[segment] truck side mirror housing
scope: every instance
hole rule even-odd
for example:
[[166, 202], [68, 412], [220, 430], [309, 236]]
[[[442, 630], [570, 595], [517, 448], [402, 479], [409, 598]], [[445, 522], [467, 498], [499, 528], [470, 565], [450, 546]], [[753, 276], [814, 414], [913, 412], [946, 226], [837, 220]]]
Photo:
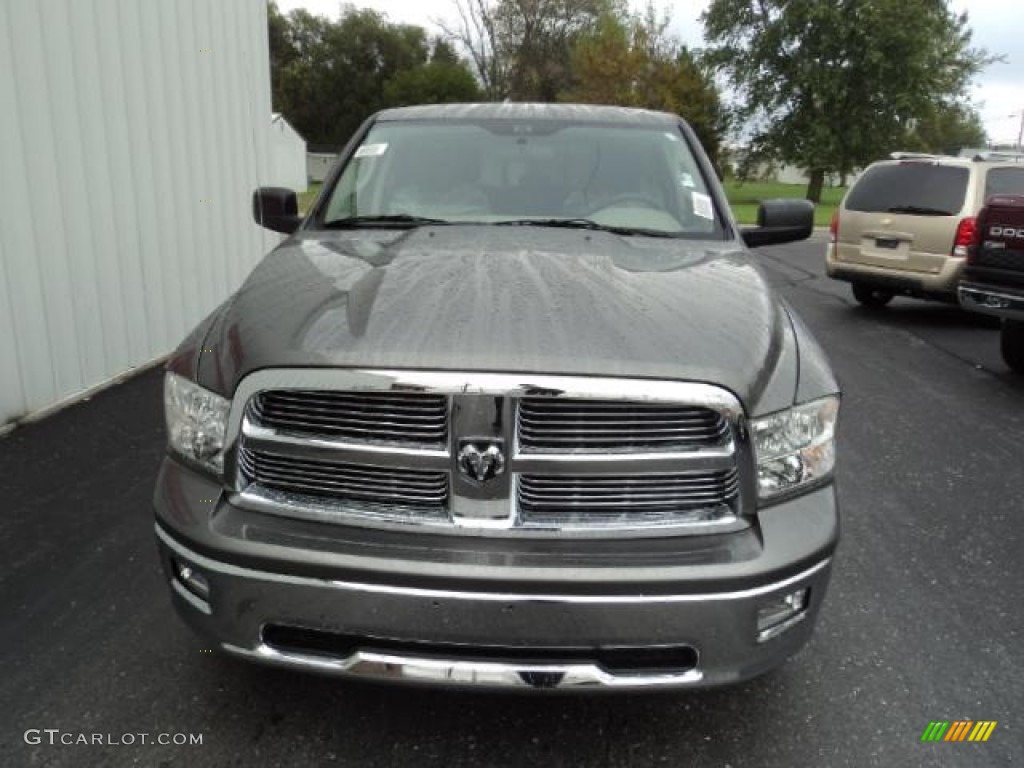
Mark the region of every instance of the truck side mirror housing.
[[745, 227], [741, 229], [743, 239], [747, 246], [751, 248], [797, 241], [807, 239], [812, 234], [814, 226], [814, 205], [810, 201], [797, 199], [773, 199], [760, 202], [758, 214], [758, 222], [756, 227]]
[[297, 195], [293, 190], [280, 187], [261, 187], [254, 191], [252, 201], [252, 209], [253, 217], [257, 224], [273, 231], [285, 234], [292, 234], [301, 223], [303, 219], [298, 213]]

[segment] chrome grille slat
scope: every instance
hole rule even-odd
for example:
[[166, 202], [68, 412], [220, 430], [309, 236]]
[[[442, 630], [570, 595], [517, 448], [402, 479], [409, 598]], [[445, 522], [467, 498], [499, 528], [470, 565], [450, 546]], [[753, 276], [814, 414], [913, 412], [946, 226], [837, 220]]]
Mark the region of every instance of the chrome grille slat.
[[250, 481], [272, 489], [294, 491], [304, 494], [380, 505], [422, 508], [430, 515], [446, 505], [448, 493], [448, 478], [446, 473], [414, 470], [402, 470], [286, 456], [242, 448], [239, 455], [239, 465]]
[[257, 477], [264, 478], [273, 476], [283, 479], [306, 482], [327, 487], [355, 487], [360, 485], [377, 484], [381, 487], [385, 486], [402, 491], [421, 492], [426, 494], [443, 492], [447, 484], [442, 480], [430, 481], [416, 480], [400, 477], [385, 479], [339, 471], [335, 476], [325, 472], [296, 471], [262, 463], [253, 468]]
[[446, 417], [444, 412], [439, 413], [433, 409], [401, 409], [390, 406], [386, 408], [368, 408], [364, 405], [343, 403], [339, 402], [332, 404], [277, 402], [270, 406], [273, 410], [288, 413], [296, 413], [301, 414], [308, 413], [323, 414], [327, 417], [336, 417], [339, 408], [344, 407], [347, 415], [352, 414], [358, 418], [375, 419], [380, 417], [391, 418], [398, 418], [412, 422], [423, 422], [430, 423], [443, 422]]
[[445, 484], [441, 473], [395, 470], [388, 471], [372, 467], [364, 467], [337, 462], [313, 461], [306, 460], [298, 461], [286, 458], [277, 458], [265, 453], [252, 453], [247, 451], [244, 463], [247, 467], [269, 471], [289, 472], [296, 475], [323, 476], [327, 479], [347, 478], [356, 481], [399, 482], [415, 484], [424, 484], [432, 487]]
[[[664, 434], [632, 431], [614, 435], [599, 432], [578, 430], [571, 433], [547, 433], [542, 438], [544, 443], [562, 445], [566, 444], [590, 446], [595, 445], [619, 447], [627, 441], [645, 446], [657, 444], [672, 444], [699, 442], [693, 438], [704, 438], [701, 443], [710, 441], [717, 437], [718, 433], [695, 435], [691, 433], [676, 433]], [[527, 432], [521, 432], [520, 436], [526, 444], [535, 442]]]
[[258, 393], [251, 400], [250, 411], [256, 423], [292, 434], [337, 437], [369, 443], [389, 442], [409, 446], [442, 446], [447, 443], [448, 425], [448, 399], [442, 395], [414, 393], [337, 392], [326, 390], [271, 390]]
[[388, 489], [371, 491], [364, 488], [352, 488], [345, 486], [328, 486], [312, 485], [306, 482], [270, 476], [254, 482], [262, 486], [280, 490], [289, 490], [313, 496], [329, 497], [336, 500], [352, 502], [369, 502], [383, 505], [406, 506], [422, 506], [430, 510], [441, 507], [446, 497], [444, 493], [432, 494], [431, 495], [402, 493]]
[[730, 504], [738, 493], [738, 475], [736, 470], [675, 476], [655, 475], [645, 478], [632, 476], [627, 478], [519, 475], [517, 492], [520, 515], [525, 524], [570, 520], [585, 524], [588, 519], [609, 519], [609, 515], [629, 519], [633, 515], [646, 516], [648, 524], [668, 523], [691, 514], [696, 510], [705, 510], [709, 519], [731, 515]]
[[561, 451], [577, 453], [615, 451], [625, 453], [720, 444], [729, 434], [728, 422], [717, 412], [700, 406], [665, 403], [619, 402], [602, 400], [560, 399], [528, 397], [520, 400], [517, 419], [517, 435], [520, 447], [526, 452], [546, 452]]
[[539, 503], [557, 502], [574, 503], [604, 502], [628, 504], [633, 501], [666, 501], [710, 500], [715, 501], [728, 496], [730, 490], [727, 485], [707, 490], [695, 490], [687, 489], [674, 492], [663, 491], [651, 492], [644, 490], [623, 493], [603, 492], [595, 489], [553, 491], [549, 489], [539, 490], [520, 489], [520, 497], [529, 501], [535, 501]]
[[[367, 427], [354, 427], [349, 423], [335, 427], [334, 431], [347, 433], [351, 436], [362, 437], [372, 436], [376, 439], [387, 437], [430, 437], [444, 429], [443, 425], [435, 429], [428, 430], [410, 429], [378, 429]], [[303, 428], [311, 434], [319, 434], [324, 427], [331, 427], [325, 421], [315, 422], [289, 418], [287, 431], [295, 432], [297, 428]], [[401, 425], [388, 424], [388, 427]]]
[[303, 402], [320, 402], [331, 405], [338, 402], [350, 403], [358, 405], [370, 402], [387, 405], [403, 410], [432, 410], [443, 407], [445, 396], [414, 393], [391, 394], [375, 392], [344, 392], [329, 390], [274, 390], [262, 394], [272, 394], [274, 399], [282, 401]]
[[569, 491], [552, 487], [532, 486], [532, 490], [524, 489], [520, 491], [521, 497], [529, 499], [546, 500], [572, 499], [612, 500], [628, 501], [632, 499], [678, 499], [707, 498], [718, 499], [735, 490], [735, 484], [726, 484], [698, 488], [683, 488], [675, 490], [651, 490], [640, 488], [617, 493], [612, 488], [587, 488], [586, 492], [574, 490]]
[[618, 430], [628, 435], [644, 435], [654, 437], [663, 436], [670, 437], [680, 435], [691, 435], [698, 436], [710, 434], [714, 434], [715, 430], [704, 427], [654, 426], [644, 424], [614, 425], [607, 425], [599, 424], [591, 426], [580, 424], [572, 426], [554, 426], [549, 423], [541, 428], [523, 425], [521, 429], [521, 435], [536, 435], [540, 437], [547, 435], [567, 435], [572, 436], [605, 435], [611, 437], [616, 435], [608, 435], [613, 429]]
[[532, 412], [523, 414], [527, 417], [522, 420], [522, 427], [538, 430], [557, 429], [569, 430], [582, 429], [601, 430], [632, 429], [670, 429], [704, 431], [713, 431], [721, 425], [710, 420], [689, 417], [674, 419], [667, 416], [652, 418], [647, 414], [638, 414], [636, 418], [623, 418], [623, 414], [616, 414], [616, 418], [604, 419], [583, 415], [569, 419], [561, 418], [564, 414], [550, 414], [543, 412]]
[[[646, 475], [592, 475], [587, 478], [588, 487], [613, 489], [624, 487], [635, 486], [647, 490], [661, 488], [693, 488], [720, 487], [723, 482], [718, 479], [710, 480], [705, 476], [691, 477], [681, 476], [677, 478], [670, 475], [658, 480], [657, 476]], [[565, 478], [559, 475], [548, 477], [541, 475], [530, 475], [530, 483], [539, 487], [549, 486], [554, 487], [562, 487], [565, 483]], [[736, 482], [736, 477], [726, 479], [726, 484]]]
[[301, 464], [269, 460], [265, 455], [260, 455], [259, 467], [266, 469], [306, 474], [312, 477], [322, 476], [326, 479], [332, 479], [345, 478], [357, 481], [362, 480], [398, 480], [416, 485], [426, 485], [431, 486], [439, 484], [439, 480], [433, 477], [425, 477], [415, 474], [396, 471], [387, 474], [374, 472], [369, 469], [363, 469], [340, 463], [323, 464], [319, 465], [306, 462]]

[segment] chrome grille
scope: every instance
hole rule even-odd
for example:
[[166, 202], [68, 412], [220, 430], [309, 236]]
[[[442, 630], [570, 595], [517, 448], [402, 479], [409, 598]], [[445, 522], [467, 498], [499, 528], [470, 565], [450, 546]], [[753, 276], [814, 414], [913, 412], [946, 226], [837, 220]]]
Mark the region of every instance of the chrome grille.
[[527, 451], [550, 452], [621, 452], [668, 451], [721, 442], [728, 435], [728, 423], [719, 413], [708, 408], [668, 403], [644, 403], [595, 400], [542, 398], [524, 398], [520, 403], [518, 413], [518, 438], [520, 447]]
[[[238, 448], [227, 465], [232, 502], [265, 513], [372, 527], [421, 525], [423, 530], [493, 536], [655, 536], [742, 530], [750, 525], [756, 497], [753, 457], [741, 404], [726, 390], [702, 383], [561, 376], [375, 370], [277, 369], [251, 373], [237, 387], [225, 442]], [[482, 479], [464, 452], [486, 446], [503, 454], [504, 472]]]
[[447, 397], [440, 395], [321, 391], [311, 390], [272, 390], [257, 394], [250, 402], [255, 423], [294, 434], [321, 435], [366, 442], [386, 442], [422, 446], [444, 446], [447, 441]]
[[522, 523], [544, 525], [589, 524], [597, 525], [651, 523], [705, 522], [732, 516], [731, 504], [739, 492], [738, 472], [734, 470], [706, 472], [685, 472], [643, 475], [600, 475], [575, 477], [559, 475], [521, 475], [518, 479], [518, 505]]
[[270, 489], [382, 506], [416, 509], [437, 513], [446, 509], [448, 493], [448, 473], [394, 468], [387, 468], [345, 462], [289, 456], [244, 448], [239, 452], [239, 467], [248, 481]]

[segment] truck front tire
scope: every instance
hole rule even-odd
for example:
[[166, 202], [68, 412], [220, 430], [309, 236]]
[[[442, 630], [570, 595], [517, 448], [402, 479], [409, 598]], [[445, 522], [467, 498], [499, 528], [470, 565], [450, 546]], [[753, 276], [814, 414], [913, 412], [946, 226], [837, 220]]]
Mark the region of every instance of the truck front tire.
[[1006, 319], [1003, 323], [1001, 334], [1001, 351], [1003, 359], [1012, 370], [1018, 373], [1024, 373], [1024, 321]]

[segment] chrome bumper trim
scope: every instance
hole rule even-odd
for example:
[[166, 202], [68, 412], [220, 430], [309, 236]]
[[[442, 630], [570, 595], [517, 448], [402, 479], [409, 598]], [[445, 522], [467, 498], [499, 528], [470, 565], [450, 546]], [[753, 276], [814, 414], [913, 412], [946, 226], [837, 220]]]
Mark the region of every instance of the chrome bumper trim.
[[965, 309], [1004, 318], [1024, 320], [1024, 296], [1017, 294], [1010, 294], [984, 287], [969, 284], [959, 286], [958, 295], [960, 303]]
[[263, 644], [252, 650], [223, 642], [221, 648], [230, 654], [265, 663], [294, 668], [305, 668], [316, 672], [383, 681], [394, 681], [499, 688], [542, 689], [652, 688], [659, 686], [677, 687], [699, 683], [704, 676], [697, 668], [678, 673], [614, 675], [593, 664], [545, 664], [507, 663], [403, 656], [362, 650], [340, 658], [281, 651]]
[[648, 594], [579, 595], [575, 594], [478, 592], [459, 591], [322, 579], [254, 570], [212, 560], [183, 546], [156, 524], [155, 531], [158, 538], [175, 553], [203, 570], [247, 579], [321, 588], [325, 587], [356, 592], [436, 599], [500, 602], [590, 604], [657, 604], [741, 600], [772, 593], [807, 580], [830, 565], [830, 557], [799, 573], [785, 579], [749, 589], [713, 593], [652, 595]]

